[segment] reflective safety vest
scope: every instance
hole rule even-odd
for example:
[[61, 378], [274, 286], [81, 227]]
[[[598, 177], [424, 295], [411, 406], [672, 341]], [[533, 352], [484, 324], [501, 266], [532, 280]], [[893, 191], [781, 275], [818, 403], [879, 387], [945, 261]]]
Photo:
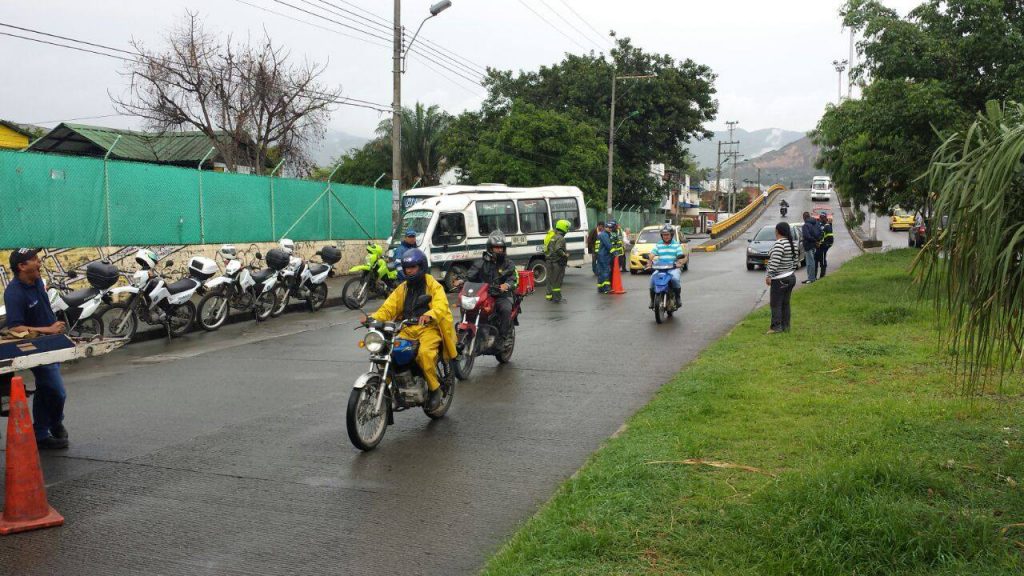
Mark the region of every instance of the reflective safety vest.
[[821, 243], [822, 246], [829, 247], [833, 245], [834, 241], [833, 226], [830, 224], [826, 224], [823, 228], [823, 235]]
[[547, 255], [548, 251], [548, 247], [555, 235], [555, 230], [551, 228], [547, 233], [543, 241], [544, 254]]
[[621, 234], [617, 231], [611, 234], [611, 238], [612, 246], [611, 253], [613, 256], [618, 255], [624, 255], [624, 243]]

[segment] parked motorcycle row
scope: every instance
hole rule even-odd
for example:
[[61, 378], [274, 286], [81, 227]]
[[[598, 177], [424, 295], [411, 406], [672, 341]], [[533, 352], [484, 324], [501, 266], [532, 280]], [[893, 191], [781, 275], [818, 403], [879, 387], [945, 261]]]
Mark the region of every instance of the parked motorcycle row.
[[[307, 261], [296, 255], [294, 242], [283, 238], [279, 247], [269, 250], [265, 256], [257, 251], [250, 262], [243, 263], [233, 245], [223, 245], [216, 254], [224, 263], [224, 272], [218, 276], [220, 268], [214, 260], [200, 256], [189, 258], [186, 275], [177, 279], [167, 277], [175, 261], [160, 261], [155, 251], [144, 248], [136, 252], [134, 259], [140, 268], [130, 275], [128, 285], [114, 288], [123, 273], [108, 261], [93, 262], [86, 266], [87, 288], [71, 291], [66, 283], [78, 278], [76, 271], [48, 287], [50, 303], [59, 320], [65, 322], [69, 336], [88, 339], [99, 336], [132, 339], [142, 323], [163, 328], [169, 339], [187, 333], [195, 323], [208, 332], [217, 330], [225, 323], [231, 310], [250, 312], [258, 322], [283, 313], [292, 299], [304, 300], [310, 312], [319, 310], [327, 300], [327, 278], [333, 275], [333, 266], [341, 261], [341, 250], [328, 245], [316, 253], [322, 262]], [[192, 301], [199, 295], [198, 305]]]

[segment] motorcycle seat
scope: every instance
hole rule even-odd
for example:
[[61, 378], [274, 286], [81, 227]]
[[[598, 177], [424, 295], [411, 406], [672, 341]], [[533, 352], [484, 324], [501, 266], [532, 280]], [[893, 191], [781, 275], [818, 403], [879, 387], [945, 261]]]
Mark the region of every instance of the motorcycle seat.
[[170, 294], [178, 294], [195, 288], [199, 285], [198, 281], [190, 278], [185, 278], [167, 285], [167, 289]]
[[71, 307], [77, 307], [82, 305], [89, 300], [100, 294], [100, 290], [90, 287], [61, 295], [62, 300], [67, 303]]
[[264, 282], [276, 273], [273, 269], [267, 268], [253, 273], [252, 277], [255, 283], [259, 284]]
[[309, 264], [309, 269], [312, 275], [317, 276], [330, 269], [328, 265], [324, 264], [314, 263]]

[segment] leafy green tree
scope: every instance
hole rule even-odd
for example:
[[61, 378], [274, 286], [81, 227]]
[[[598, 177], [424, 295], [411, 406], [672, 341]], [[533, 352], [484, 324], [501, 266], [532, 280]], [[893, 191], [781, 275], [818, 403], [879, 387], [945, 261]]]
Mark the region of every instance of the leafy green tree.
[[351, 150], [342, 155], [336, 163], [341, 163], [334, 177], [334, 181], [352, 184], [372, 185], [379, 180], [382, 174], [391, 174], [391, 143], [390, 139], [377, 138], [366, 143], [363, 147]]
[[[526, 104], [541, 110], [556, 111], [578, 122], [587, 124], [600, 139], [607, 143], [612, 76], [656, 74], [656, 78], [618, 81], [616, 106], [619, 125], [615, 139], [614, 178], [617, 202], [641, 203], [661, 197], [661, 184], [649, 175], [651, 162], [674, 165], [684, 157], [686, 146], [692, 139], [713, 137], [703, 126], [717, 115], [713, 73], [709, 67], [688, 60], [678, 61], [671, 56], [648, 53], [635, 46], [627, 39], [619, 39], [608, 60], [602, 55], [568, 55], [559, 63], [529, 72], [491, 70], [485, 81], [489, 94], [480, 111], [462, 115], [456, 122], [460, 140], [446, 139], [446, 149], [454, 165], [462, 166], [478, 133], [490, 133], [510, 115], [517, 105]], [[595, 179], [594, 186], [587, 190], [593, 205], [603, 205], [603, 179]], [[543, 157], [533, 158], [543, 164]]]
[[1024, 99], [1024, 14], [1021, 3], [998, 0], [927, 0], [904, 17], [876, 0], [848, 0], [842, 12], [845, 25], [861, 32], [865, 38], [858, 46], [863, 62], [852, 71], [855, 79], [864, 86], [862, 98], [828, 108], [813, 135], [821, 150], [818, 167], [829, 171], [843, 194], [861, 204], [869, 202], [888, 208], [898, 204], [908, 208], [925, 208], [928, 202], [927, 184], [918, 179], [927, 169], [932, 153], [943, 142], [943, 135], [964, 127], [988, 99]]
[[[574, 119], [567, 114], [539, 108], [528, 104], [516, 103], [508, 113], [492, 126], [477, 132], [472, 140], [472, 147], [461, 152], [462, 178], [475, 182], [500, 182], [515, 186], [569, 185], [578, 186], [592, 199], [603, 186], [607, 148], [598, 132], [588, 124]], [[458, 128], [480, 126], [479, 120], [469, 116], [464, 124], [456, 121]], [[458, 141], [462, 131], [449, 135]]]

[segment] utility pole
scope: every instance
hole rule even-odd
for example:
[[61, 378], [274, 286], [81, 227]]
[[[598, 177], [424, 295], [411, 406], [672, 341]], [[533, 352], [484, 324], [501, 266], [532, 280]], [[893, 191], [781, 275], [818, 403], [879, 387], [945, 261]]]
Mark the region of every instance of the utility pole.
[[393, 33], [393, 77], [392, 156], [392, 211], [393, 231], [397, 230], [401, 222], [401, 182], [402, 168], [401, 145], [401, 115], [402, 109], [401, 88], [403, 38], [403, 30], [401, 24], [401, 0], [394, 0]]
[[732, 159], [731, 188], [729, 199], [729, 209], [730, 213], [735, 213], [736, 175], [736, 163], [738, 155], [738, 146], [739, 142], [734, 139], [734, 134], [735, 126], [740, 122], [736, 121], [727, 121], [726, 123], [729, 127], [729, 141], [730, 148], [729, 155]]
[[717, 196], [716, 201], [716, 210], [720, 208], [719, 203], [721, 196], [720, 184], [721, 174], [721, 167], [722, 163], [721, 158], [722, 142], [718, 141], [718, 147], [716, 169], [716, 182], [715, 191]]

